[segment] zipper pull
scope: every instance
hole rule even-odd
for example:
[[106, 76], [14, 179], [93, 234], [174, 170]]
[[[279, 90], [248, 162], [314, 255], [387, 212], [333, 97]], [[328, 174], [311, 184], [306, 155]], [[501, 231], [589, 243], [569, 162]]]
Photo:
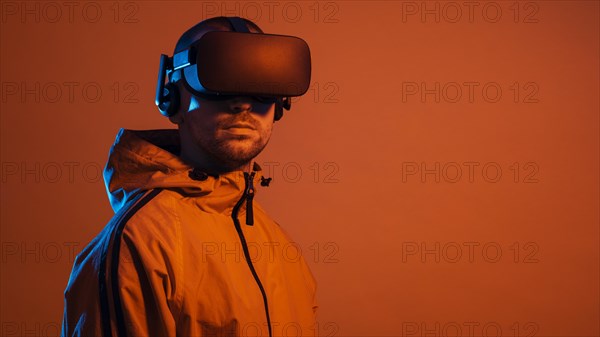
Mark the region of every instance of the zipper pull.
[[254, 221], [253, 216], [253, 208], [252, 203], [254, 195], [254, 191], [253, 180], [255, 174], [254, 170], [248, 177], [247, 183], [246, 196], [246, 224], [250, 226], [253, 226]]

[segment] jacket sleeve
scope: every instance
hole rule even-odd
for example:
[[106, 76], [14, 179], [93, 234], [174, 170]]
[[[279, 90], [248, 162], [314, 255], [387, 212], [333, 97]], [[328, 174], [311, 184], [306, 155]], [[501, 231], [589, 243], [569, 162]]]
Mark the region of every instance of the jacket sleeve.
[[[175, 336], [178, 309], [176, 275], [181, 269], [179, 263], [177, 245], [173, 244], [173, 240], [160, 225], [149, 225], [144, 222], [132, 222], [125, 227], [121, 239], [118, 259], [112, 259], [112, 263], [118, 263], [118, 275], [110, 275], [110, 278], [118, 277], [118, 282], [111, 281], [112, 307], [116, 324], [112, 325], [118, 332], [112, 336]], [[113, 250], [114, 255], [118, 250]], [[116, 293], [114, 287], [118, 287]]]
[[[183, 269], [179, 264], [181, 253], [176, 242], [178, 237], [174, 236], [178, 226], [172, 218], [141, 215], [136, 214], [123, 228], [120, 236], [108, 228], [77, 256], [65, 293], [65, 300], [61, 336], [65, 337], [86, 336], [122, 337], [127, 336], [175, 336], [179, 309], [177, 280], [182, 280], [179, 276]], [[105, 266], [101, 261], [106, 260]]]
[[[304, 270], [304, 274], [310, 289], [311, 289], [312, 307], [311, 306], [312, 311], [313, 319], [315, 325], [314, 328], [318, 330], [318, 320], [317, 315], [319, 304], [317, 298], [317, 283], [312, 272], [311, 271], [304, 258], [301, 259], [302, 269]], [[318, 331], [312, 336], [318, 336]]]
[[102, 336], [101, 324], [102, 320], [99, 297], [98, 274], [97, 262], [99, 258], [98, 250], [101, 245], [102, 232], [76, 256], [67, 286], [64, 292], [64, 309], [61, 332], [61, 337], [98, 336]]

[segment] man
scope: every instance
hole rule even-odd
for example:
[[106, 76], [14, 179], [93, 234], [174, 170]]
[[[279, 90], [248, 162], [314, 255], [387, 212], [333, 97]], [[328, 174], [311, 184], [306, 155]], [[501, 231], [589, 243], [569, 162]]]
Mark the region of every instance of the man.
[[[178, 65], [181, 54], [192, 47], [201, 49], [199, 42], [209, 32], [246, 30], [245, 34], [232, 33], [224, 37], [245, 38], [263, 33], [255, 24], [245, 19], [220, 17], [202, 21], [181, 36], [168, 70], [170, 82], [164, 87], [160, 76], [157, 103], [162, 113], [178, 126], [178, 130], [121, 130], [111, 150], [104, 174], [110, 201], [116, 214], [104, 229], [77, 257], [66, 289], [62, 336], [316, 336], [316, 283], [303, 258], [288, 252], [294, 244], [279, 225], [272, 220], [254, 199], [256, 185], [267, 186], [270, 180], [262, 176], [260, 166], [253, 161], [269, 141], [274, 121], [281, 118], [283, 102], [280, 97], [206, 94], [211, 90], [200, 90], [193, 76], [203, 76], [188, 71], [190, 64]], [[240, 91], [255, 93], [240, 82]], [[217, 44], [208, 49], [218, 51]], [[165, 70], [161, 61], [161, 73]]]

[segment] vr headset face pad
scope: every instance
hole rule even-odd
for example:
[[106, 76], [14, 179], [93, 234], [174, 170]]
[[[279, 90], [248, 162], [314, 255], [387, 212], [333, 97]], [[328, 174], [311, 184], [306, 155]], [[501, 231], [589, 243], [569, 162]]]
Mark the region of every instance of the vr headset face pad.
[[205, 34], [188, 49], [187, 59], [190, 65], [183, 68], [183, 76], [188, 85], [196, 92], [211, 95], [233, 95], [275, 97], [292, 97], [304, 95], [310, 86], [311, 68], [310, 50], [306, 42], [298, 37], [269, 34], [245, 33], [226, 31], [212, 31]]

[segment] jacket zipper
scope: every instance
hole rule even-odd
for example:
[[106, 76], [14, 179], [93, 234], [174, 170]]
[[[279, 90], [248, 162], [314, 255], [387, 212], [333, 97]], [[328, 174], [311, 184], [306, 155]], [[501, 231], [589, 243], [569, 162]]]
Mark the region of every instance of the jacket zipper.
[[254, 191], [253, 180], [255, 173], [256, 172], [252, 172], [250, 176], [249, 175], [250, 179], [247, 179], [245, 194], [246, 194], [246, 224], [250, 226], [253, 226], [253, 219], [254, 221], [253, 214], [253, 205], [252, 203], [254, 195]]
[[253, 224], [252, 202], [254, 194], [253, 180], [255, 175], [255, 172], [248, 173], [244, 171], [245, 185], [245, 189], [243, 194], [234, 207], [232, 211], [232, 216], [234, 224], [242, 245], [246, 261], [255, 280], [261, 292], [263, 299], [267, 322], [270, 337], [272, 336], [272, 331], [269, 313], [266, 293], [262, 284], [258, 276], [250, 258], [247, 242], [246, 241], [238, 217], [239, 210], [245, 199], [246, 201], [246, 224], [252, 226]]

